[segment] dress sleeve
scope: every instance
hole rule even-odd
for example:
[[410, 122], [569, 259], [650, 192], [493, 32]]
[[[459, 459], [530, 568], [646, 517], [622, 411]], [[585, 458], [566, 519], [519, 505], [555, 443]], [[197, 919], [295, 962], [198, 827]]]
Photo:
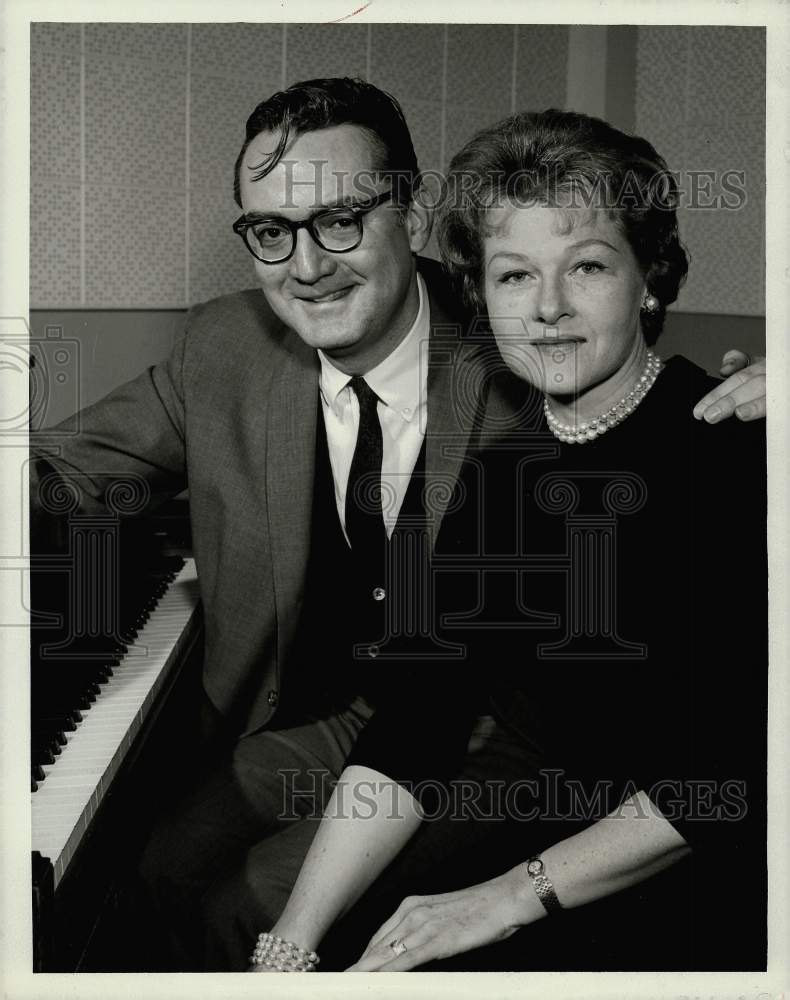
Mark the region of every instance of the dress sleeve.
[[[695, 489], [688, 491], [689, 530], [683, 530], [694, 557], [678, 549], [682, 572], [692, 575], [683, 585], [671, 577], [654, 582], [652, 611], [660, 656], [650, 658], [602, 717], [601, 731], [607, 730], [607, 763], [614, 778], [612, 802], [629, 790], [642, 789], [692, 847], [714, 858], [764, 842], [766, 797], [767, 667], [767, 563], [765, 447], [764, 424], [734, 425], [727, 434], [724, 427], [699, 428], [702, 439], [695, 451]], [[692, 622], [691, 630], [675, 629], [675, 616]], [[672, 602], [681, 591], [691, 603], [690, 609]]]
[[[691, 649], [680, 648], [667, 673], [677, 678], [677, 687], [655, 694], [659, 709], [653, 729], [654, 742], [661, 731], [666, 735], [660, 755], [651, 747], [644, 755], [647, 763], [644, 784], [655, 789], [662, 772], [685, 782], [683, 804], [671, 821], [692, 847], [704, 848], [719, 856], [725, 848], [736, 852], [764, 840], [766, 797], [767, 679], [768, 655], [765, 427], [759, 424], [734, 424], [726, 435], [715, 436], [716, 427], [700, 429], [704, 446], [697, 450], [701, 468], [694, 499], [695, 555], [693, 562], [695, 634]], [[665, 807], [672, 810], [671, 791]], [[682, 702], [674, 695], [684, 691]], [[660, 794], [654, 794], [661, 809]]]
[[463, 761], [478, 709], [464, 669], [428, 661], [404, 670], [394, 668], [388, 673], [376, 711], [355, 744], [346, 764], [364, 765], [380, 772], [405, 787], [421, 802], [458, 771]]

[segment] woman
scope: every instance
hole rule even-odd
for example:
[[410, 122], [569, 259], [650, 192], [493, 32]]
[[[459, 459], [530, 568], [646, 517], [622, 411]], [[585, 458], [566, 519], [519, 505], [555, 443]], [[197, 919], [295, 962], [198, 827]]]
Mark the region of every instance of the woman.
[[[374, 935], [354, 970], [402, 971], [461, 954], [453, 968], [640, 968], [754, 968], [765, 963], [765, 862], [766, 584], [762, 430], [735, 424], [716, 439], [691, 416], [694, 401], [715, 382], [681, 356], [662, 361], [651, 349], [688, 269], [676, 220], [677, 186], [652, 145], [581, 114], [551, 112], [516, 115], [479, 134], [452, 160], [449, 206], [439, 228], [443, 256], [470, 305], [486, 312], [501, 355], [511, 372], [544, 396], [503, 439], [470, 462], [455, 516], [445, 520], [438, 548], [445, 565], [457, 567], [447, 607], [481, 662], [497, 672], [492, 696], [500, 717], [529, 736], [542, 753], [542, 778], [534, 786], [541, 822], [515, 823], [498, 859], [487, 859], [496, 876], [455, 892], [406, 899]], [[739, 544], [740, 572], [754, 583], [736, 599], [725, 592], [731, 561], [724, 544], [735, 522], [747, 528]], [[495, 599], [503, 626], [482, 633], [467, 627]], [[521, 566], [517, 584], [503, 582], [503, 554]], [[461, 955], [514, 936], [508, 947]], [[591, 903], [580, 923], [564, 912]]]

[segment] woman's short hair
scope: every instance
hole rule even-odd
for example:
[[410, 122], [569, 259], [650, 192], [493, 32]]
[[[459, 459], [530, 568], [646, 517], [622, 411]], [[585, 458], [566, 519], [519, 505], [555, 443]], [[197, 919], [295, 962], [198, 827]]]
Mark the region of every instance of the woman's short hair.
[[647, 140], [623, 133], [602, 120], [587, 115], [550, 109], [541, 113], [518, 113], [478, 133], [451, 160], [445, 204], [439, 220], [438, 236], [443, 259], [458, 284], [468, 306], [483, 313], [482, 279], [483, 261], [482, 241], [487, 232], [486, 211], [497, 204], [575, 206], [605, 209], [618, 225], [632, 248], [651, 294], [660, 301], [655, 312], [642, 311], [642, 324], [647, 341], [652, 345], [662, 329], [667, 305], [674, 301], [687, 272], [688, 260], [677, 233], [677, 185], [662, 157]]
[[393, 187], [395, 201], [403, 205], [408, 204], [419, 185], [419, 170], [412, 140], [400, 105], [390, 94], [360, 79], [344, 78], [320, 78], [297, 83], [272, 95], [257, 106], [247, 120], [245, 138], [234, 168], [234, 197], [240, 207], [240, 173], [245, 153], [251, 141], [260, 133], [266, 131], [281, 131], [277, 148], [259, 164], [254, 165], [253, 181], [260, 179], [270, 172], [282, 158], [290, 140], [300, 134], [346, 124], [357, 126], [364, 131], [370, 143], [373, 156], [373, 169], [389, 177]]

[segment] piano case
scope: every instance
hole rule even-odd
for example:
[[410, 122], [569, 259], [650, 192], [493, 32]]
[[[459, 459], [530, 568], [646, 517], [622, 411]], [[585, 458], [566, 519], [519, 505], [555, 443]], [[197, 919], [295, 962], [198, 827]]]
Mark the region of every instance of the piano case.
[[32, 884], [34, 971], [133, 971], [156, 968], [156, 956], [145, 956], [145, 923], [133, 909], [135, 868], [159, 806], [168, 800], [182, 770], [181, 761], [199, 739], [202, 648], [202, 628], [185, 502], [175, 501], [144, 522], [70, 518], [59, 550], [39, 543], [31, 558], [31, 778], [33, 821]]

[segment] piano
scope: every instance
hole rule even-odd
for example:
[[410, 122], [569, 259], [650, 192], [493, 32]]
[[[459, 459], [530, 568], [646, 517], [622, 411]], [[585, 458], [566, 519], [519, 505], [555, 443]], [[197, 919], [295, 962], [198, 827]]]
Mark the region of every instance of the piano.
[[151, 806], [168, 792], [161, 779], [189, 731], [182, 724], [184, 714], [193, 711], [199, 686], [202, 634], [195, 564], [183, 542], [168, 536], [162, 517], [139, 524], [72, 518], [65, 553], [35, 553], [31, 560], [31, 780], [34, 971], [114, 971], [106, 945], [118, 936], [117, 897], [136, 862], [153, 818]]

